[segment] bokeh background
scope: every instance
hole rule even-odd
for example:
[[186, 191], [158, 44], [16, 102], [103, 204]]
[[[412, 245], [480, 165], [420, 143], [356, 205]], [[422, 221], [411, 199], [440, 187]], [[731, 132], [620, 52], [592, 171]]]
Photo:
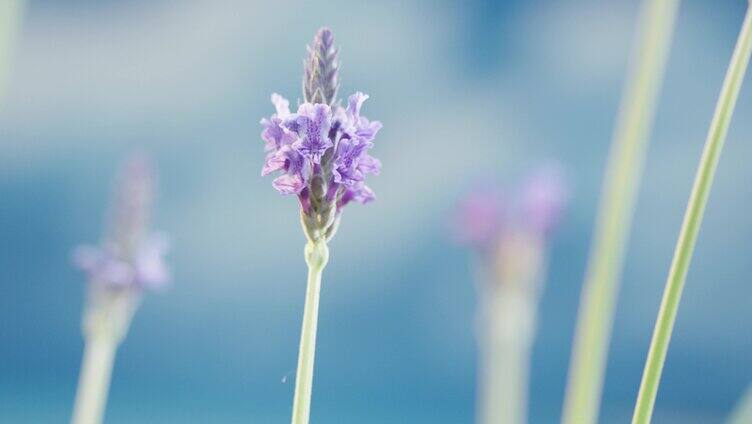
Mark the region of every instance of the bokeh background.
[[[551, 247], [550, 277], [543, 301], [532, 372], [531, 421], [556, 423], [560, 413], [575, 317], [602, 176], [639, 4], [635, 1], [599, 0], [539, 1], [238, 1], [87, 1], [31, 0], [26, 4], [6, 91], [0, 102], [0, 423], [57, 423], [69, 420], [82, 348], [80, 320], [85, 281], [70, 265], [70, 251], [77, 243], [98, 241], [116, 166], [134, 149], [149, 152], [158, 165], [161, 185], [155, 225], [172, 236], [173, 290], [146, 298], [118, 355], [107, 413], [108, 423], [280, 423], [288, 421], [306, 274], [295, 199], [280, 197], [259, 174], [263, 159], [259, 119], [271, 113], [270, 92], [299, 99], [303, 50], [319, 25], [331, 25], [341, 46], [343, 96], [357, 89], [371, 94], [364, 113], [385, 123], [373, 153], [384, 163], [382, 175], [371, 179], [379, 200], [366, 207], [348, 206], [324, 277], [312, 421], [322, 423], [469, 423], [473, 421], [475, 383], [474, 292], [469, 252], [453, 244], [446, 224], [459, 193], [478, 175], [514, 176], [544, 160], [557, 159], [569, 170], [573, 202]], [[685, 0], [682, 5], [640, 195], [615, 324], [602, 411], [602, 422], [626, 422], [630, 417], [662, 289], [705, 134], [747, 2]], [[749, 80], [740, 96], [687, 285], [656, 408], [656, 423], [720, 423], [752, 379], [751, 285], [752, 185], [752, 84]]]

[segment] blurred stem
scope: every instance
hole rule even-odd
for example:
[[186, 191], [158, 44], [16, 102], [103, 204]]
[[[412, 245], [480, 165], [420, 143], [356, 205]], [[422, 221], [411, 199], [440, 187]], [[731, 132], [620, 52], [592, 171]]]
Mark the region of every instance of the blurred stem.
[[131, 290], [114, 290], [97, 281], [90, 281], [82, 323], [85, 346], [71, 424], [98, 424], [102, 422], [107, 399], [116, 349], [125, 337], [134, 313], [140, 301], [140, 292]]
[[487, 294], [481, 323], [484, 331], [481, 347], [482, 352], [480, 373], [481, 385], [480, 422], [484, 424], [519, 424], [527, 422], [526, 416], [528, 401], [530, 356], [534, 337], [536, 300], [529, 295], [518, 290], [507, 290], [499, 289]]
[[605, 366], [621, 272], [633, 215], [635, 199], [641, 176], [649, 134], [653, 122], [660, 85], [662, 81], [679, 0], [645, 0], [642, 6], [637, 33], [637, 40], [632, 53], [632, 62], [624, 92], [606, 171], [587, 272], [582, 291], [562, 419], [565, 424], [591, 424], [597, 421], [604, 377]]
[[747, 390], [743, 397], [735, 408], [730, 417], [727, 424], [747, 424], [752, 423], [752, 385]]
[[20, 25], [24, 0], [2, 0], [0, 3], [0, 100], [3, 95], [10, 66], [10, 62], [17, 32]]
[[530, 366], [532, 349], [535, 338], [539, 299], [543, 289], [546, 271], [545, 241], [539, 235], [520, 230], [506, 233], [502, 238], [499, 245], [479, 269], [479, 338], [480, 366], [478, 375], [479, 385], [478, 422], [484, 424], [521, 424], [527, 422]]
[[665, 359], [671, 337], [682, 292], [715, 173], [733, 112], [752, 50], [752, 10], [748, 8], [721, 91], [710, 127], [704, 149], [697, 172], [666, 284], [645, 367], [632, 423], [641, 424], [650, 422]]
[[102, 422], [109, 389], [111, 375], [117, 344], [116, 338], [103, 334], [89, 336], [86, 342], [73, 413], [72, 424], [98, 424]]
[[316, 339], [321, 280], [323, 271], [328, 261], [329, 253], [325, 240], [308, 241], [305, 250], [305, 258], [309, 269], [306, 295], [300, 342], [292, 416], [292, 424], [307, 424], [309, 421]]

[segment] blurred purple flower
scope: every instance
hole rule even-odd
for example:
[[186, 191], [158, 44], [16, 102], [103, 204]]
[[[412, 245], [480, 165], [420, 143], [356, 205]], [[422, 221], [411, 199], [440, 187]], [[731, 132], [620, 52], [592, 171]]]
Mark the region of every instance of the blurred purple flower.
[[92, 283], [112, 288], [159, 289], [169, 281], [169, 271], [164, 261], [164, 257], [168, 249], [168, 244], [164, 236], [147, 233], [148, 229], [154, 189], [154, 175], [148, 162], [142, 156], [136, 156], [126, 162], [119, 178], [111, 213], [109, 233], [101, 247], [83, 245], [76, 248], [73, 254], [74, 264], [86, 273]]
[[494, 245], [505, 224], [505, 216], [507, 212], [506, 197], [501, 187], [492, 185], [474, 189], [459, 201], [454, 224], [455, 237], [459, 243], [481, 250], [488, 250]]
[[529, 177], [522, 187], [521, 198], [521, 207], [525, 222], [532, 230], [545, 235], [550, 233], [558, 224], [562, 215], [569, 196], [568, 190], [561, 168], [555, 165], [547, 165], [539, 169]]
[[273, 187], [283, 194], [294, 194], [298, 196], [305, 217], [304, 224], [309, 238], [331, 237], [343, 207], [351, 201], [365, 204], [375, 199], [374, 193], [365, 183], [366, 174], [379, 174], [381, 163], [367, 153], [373, 146], [373, 140], [382, 126], [379, 121], [371, 121], [360, 114], [362, 106], [368, 96], [358, 91], [348, 99], [347, 107], [342, 107], [335, 97], [339, 86], [338, 73], [339, 65], [333, 35], [329, 29], [323, 28], [317, 33], [312, 45], [308, 47], [308, 55], [304, 63], [304, 82], [303, 87], [305, 102], [299, 106], [295, 113], [290, 113], [288, 101], [277, 94], [271, 96], [277, 113], [260, 121], [264, 129], [261, 134], [267, 154], [261, 173], [265, 175], [275, 172], [283, 173], [272, 182]]
[[123, 259], [124, 255], [116, 245], [111, 244], [101, 247], [86, 245], [79, 246], [74, 252], [73, 259], [77, 267], [86, 272], [91, 282], [113, 288], [132, 288], [156, 290], [163, 288], [170, 280], [169, 270], [164, 260], [168, 246], [163, 236], [152, 236], [143, 242], [133, 253], [132, 259]]
[[132, 285], [135, 277], [133, 267], [126, 261], [118, 258], [115, 247], [111, 245], [101, 248], [89, 245], [81, 245], [74, 250], [73, 257], [74, 264], [86, 273], [91, 281], [96, 283], [114, 287], [127, 287]]
[[529, 174], [517, 190], [507, 191], [499, 184], [485, 181], [470, 191], [459, 201], [453, 227], [457, 242], [485, 252], [494, 250], [506, 234], [523, 230], [538, 238], [547, 237], [558, 224], [568, 199], [568, 192], [563, 174], [557, 165], [546, 165]]

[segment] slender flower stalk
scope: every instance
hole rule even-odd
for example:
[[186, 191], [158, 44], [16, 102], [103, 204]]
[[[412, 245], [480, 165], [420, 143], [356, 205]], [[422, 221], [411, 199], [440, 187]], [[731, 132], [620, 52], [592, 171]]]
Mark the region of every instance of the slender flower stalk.
[[358, 91], [350, 96], [345, 107], [341, 106], [337, 96], [339, 85], [338, 49], [334, 45], [334, 36], [329, 28], [322, 28], [317, 32], [304, 61], [303, 94], [305, 102], [299, 105], [296, 113], [291, 113], [288, 101], [276, 93], [271, 98], [277, 112], [261, 122], [264, 129], [261, 135], [266, 145], [267, 156], [262, 171], [263, 176], [277, 171], [282, 173], [271, 183], [281, 194], [297, 196], [301, 210], [301, 223], [308, 242], [305, 248], [305, 259], [309, 269], [307, 293], [305, 301], [292, 416], [292, 424], [305, 424], [309, 422], [320, 290], [323, 270], [328, 261], [329, 253], [327, 243], [336, 234], [343, 208], [352, 201], [364, 204], [376, 199], [374, 193], [365, 183], [366, 174], [378, 174], [381, 166], [380, 162], [368, 154], [382, 123], [369, 120], [359, 113], [368, 96]]
[[488, 281], [492, 287], [486, 287], [479, 291], [479, 326], [481, 331], [479, 342], [480, 357], [478, 418], [481, 424], [514, 424], [527, 422], [530, 362], [537, 325], [537, 309], [545, 278], [545, 251], [541, 240], [521, 232], [505, 241], [504, 251], [499, 253], [501, 262], [516, 261], [517, 272], [522, 272], [513, 280]]
[[311, 397], [317, 328], [320, 291], [323, 270], [328, 261], [329, 253], [327, 245], [323, 242], [315, 243], [309, 243], [305, 246], [305, 259], [309, 269], [306, 297], [299, 352], [292, 418], [292, 423], [307, 422], [310, 412], [310, 401]]
[[87, 299], [83, 316], [84, 353], [72, 419], [72, 424], [97, 424], [102, 422], [116, 350], [124, 338], [145, 289], [161, 289], [169, 280], [169, 272], [163, 260], [167, 247], [163, 237], [148, 234], [149, 216], [152, 202], [153, 176], [146, 162], [141, 158], [134, 158], [125, 164], [115, 195], [108, 232], [101, 247], [79, 246], [74, 253], [74, 260], [77, 266], [87, 273], [89, 280], [87, 291]]
[[727, 424], [748, 424], [752, 422], [752, 386], [749, 386], [744, 395], [740, 400], [738, 405], [736, 406], [729, 419]]
[[479, 369], [478, 422], [486, 424], [514, 424], [526, 422], [531, 350], [535, 337], [538, 305], [545, 279], [547, 238], [556, 225], [567, 197], [560, 172], [549, 167], [535, 173], [517, 193], [508, 197], [498, 186], [488, 184], [478, 187], [461, 201], [455, 227], [458, 241], [474, 248], [478, 256], [478, 283]]
[[105, 334], [92, 334], [88, 338], [84, 349], [84, 353], [77, 392], [72, 423], [99, 423], [103, 421], [104, 410], [109, 391], [110, 381], [118, 341]]
[[8, 74], [10, 71], [10, 63], [16, 36], [20, 27], [24, 6], [24, 0], [4, 0], [0, 2], [0, 98], [2, 97], [5, 87]]
[[601, 198], [585, 281], [582, 289], [576, 330], [571, 359], [562, 420], [563, 424], [592, 424], [597, 422], [604, 378], [605, 367], [621, 273], [649, 136], [651, 130], [678, 6], [678, 0], [644, 0], [634, 49], [632, 53], [632, 64], [626, 84], [604, 179]]
[[695, 179], [667, 280], [648, 355], [643, 374], [632, 423], [643, 424], [650, 422], [663, 368], [686, 278], [693, 254], [713, 180], [723, 146], [752, 50], [752, 8], [748, 8], [727, 72], [716, 107]]

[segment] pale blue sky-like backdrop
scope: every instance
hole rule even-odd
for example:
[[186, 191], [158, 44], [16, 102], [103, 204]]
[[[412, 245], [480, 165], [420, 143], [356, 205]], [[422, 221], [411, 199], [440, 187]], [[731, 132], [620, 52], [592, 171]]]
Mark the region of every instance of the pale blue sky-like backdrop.
[[[155, 226], [172, 236], [173, 290], [146, 297], [117, 356], [106, 420], [110, 423], [287, 423], [289, 417], [306, 274], [296, 200], [278, 195], [260, 174], [264, 154], [259, 119], [272, 113], [271, 92], [298, 99], [304, 48], [320, 25], [331, 26], [340, 44], [342, 96], [359, 89], [371, 95], [363, 113], [384, 123], [372, 153], [383, 162], [382, 175], [370, 179], [379, 201], [346, 209], [324, 277], [312, 413], [313, 423], [472, 423], [475, 391], [474, 289], [468, 251], [453, 244], [447, 227], [453, 204], [463, 189], [478, 175], [514, 176], [541, 162], [556, 158], [569, 170], [573, 201], [551, 246], [551, 262], [533, 361], [530, 414], [533, 423], [556, 423], [560, 413], [576, 310], [605, 162], [633, 36], [638, 2], [611, 0], [523, 1], [166, 1], [77, 1], [29, 0], [12, 57], [10, 78], [0, 105], [0, 423], [57, 423], [69, 420], [82, 350], [80, 320], [85, 281], [69, 264], [70, 251], [77, 243], [98, 241], [116, 167], [134, 149], [149, 152], [158, 166], [160, 184]], [[697, 162], [747, 1], [682, 1], [682, 5], [640, 194], [615, 325], [602, 411], [604, 424], [629, 421], [661, 294]], [[752, 77], [747, 77], [730, 130], [689, 277], [656, 407], [656, 423], [721, 423], [752, 379], [752, 260], [752, 166]]]

